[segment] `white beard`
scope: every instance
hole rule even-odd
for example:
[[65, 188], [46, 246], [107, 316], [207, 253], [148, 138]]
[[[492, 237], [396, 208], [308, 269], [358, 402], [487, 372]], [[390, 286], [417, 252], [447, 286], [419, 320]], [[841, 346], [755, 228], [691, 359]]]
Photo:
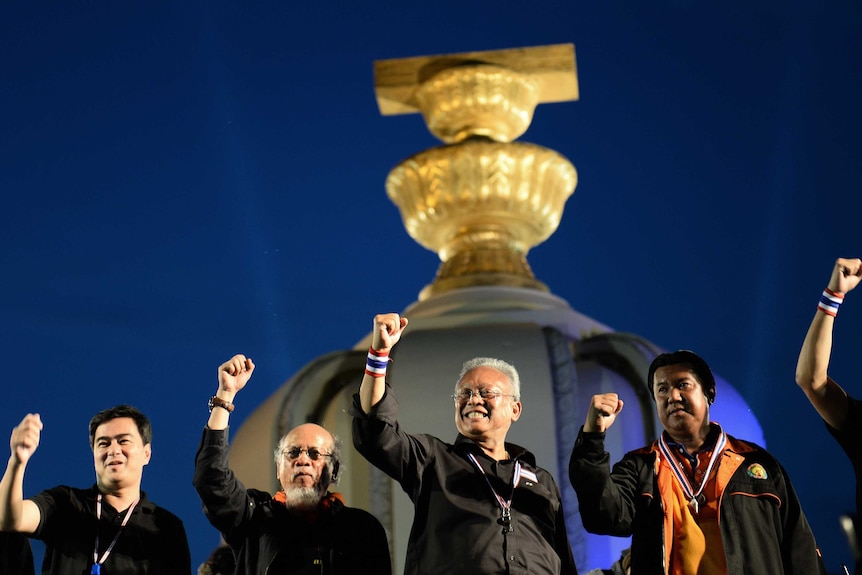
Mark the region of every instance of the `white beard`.
[[307, 510], [315, 508], [318, 504], [321, 498], [320, 492], [317, 486], [306, 487], [300, 486], [292, 486], [288, 489], [284, 489], [286, 498], [285, 504], [288, 509]]

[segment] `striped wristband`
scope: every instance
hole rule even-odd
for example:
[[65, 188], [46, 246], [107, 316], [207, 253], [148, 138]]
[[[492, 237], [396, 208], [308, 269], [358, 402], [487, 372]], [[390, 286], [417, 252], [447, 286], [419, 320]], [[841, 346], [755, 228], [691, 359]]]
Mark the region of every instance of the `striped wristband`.
[[380, 352], [370, 347], [367, 356], [367, 361], [365, 370], [365, 374], [369, 375], [375, 378], [380, 378], [385, 377], [387, 366], [390, 360], [388, 352]]
[[828, 315], [835, 317], [844, 298], [844, 294], [837, 293], [832, 291], [827, 288], [823, 291], [818, 304], [818, 310], [819, 310]]

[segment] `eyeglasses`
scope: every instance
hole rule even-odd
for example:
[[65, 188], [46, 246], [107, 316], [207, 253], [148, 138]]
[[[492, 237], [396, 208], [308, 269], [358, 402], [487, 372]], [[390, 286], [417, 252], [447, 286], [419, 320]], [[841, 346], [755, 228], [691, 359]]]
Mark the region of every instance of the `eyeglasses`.
[[478, 395], [483, 400], [490, 401], [502, 396], [505, 397], [514, 397], [514, 394], [507, 394], [493, 390], [485, 389], [474, 390], [469, 388], [465, 388], [460, 390], [455, 394], [451, 396], [455, 402], [469, 402], [473, 397]]
[[294, 447], [283, 451], [282, 454], [287, 456], [291, 460], [295, 460], [301, 455], [303, 451], [307, 453], [308, 457], [315, 462], [320, 456], [328, 457], [332, 455], [331, 453], [324, 453], [313, 447], [309, 448], [302, 448]]

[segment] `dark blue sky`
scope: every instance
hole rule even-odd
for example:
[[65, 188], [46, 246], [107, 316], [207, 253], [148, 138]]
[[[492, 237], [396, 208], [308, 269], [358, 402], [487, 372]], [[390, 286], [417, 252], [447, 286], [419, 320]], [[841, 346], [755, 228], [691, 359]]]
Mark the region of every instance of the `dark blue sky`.
[[[836, 517], [853, 506], [852, 470], [793, 381], [796, 354], [836, 256], [862, 256], [860, 229], [862, 6], [857, 2], [490, 2], [213, 2], [2, 2], [0, 11], [0, 178], [5, 217], [0, 233], [0, 330], [5, 335], [0, 360], [7, 370], [1, 425], [9, 431], [28, 412], [41, 412], [45, 425], [42, 444], [27, 472], [26, 495], [59, 483], [88, 486], [94, 478], [85, 425], [94, 411], [125, 401], [150, 413], [155, 427], [154, 457], [143, 478], [148, 495], [185, 519], [196, 566], [217, 542], [191, 486], [193, 458], [220, 362], [241, 351], [259, 364], [253, 384], [239, 396], [234, 426], [306, 363], [325, 353], [351, 347], [369, 331], [374, 312], [403, 310], [434, 277], [439, 258], [410, 240], [383, 188], [387, 172], [407, 156], [437, 144], [418, 115], [381, 117], [375, 104], [372, 63], [379, 59], [563, 43], [575, 43], [581, 101], [539, 106], [524, 140], [554, 149], [571, 159], [580, 176], [557, 233], [528, 254], [535, 275], [580, 312], [620, 331], [636, 333], [667, 349], [696, 349], [745, 396], [764, 427], [767, 444], [789, 470], [832, 570], [850, 559]], [[854, 363], [862, 340], [862, 295], [851, 294], [839, 317], [832, 374], [862, 396]]]

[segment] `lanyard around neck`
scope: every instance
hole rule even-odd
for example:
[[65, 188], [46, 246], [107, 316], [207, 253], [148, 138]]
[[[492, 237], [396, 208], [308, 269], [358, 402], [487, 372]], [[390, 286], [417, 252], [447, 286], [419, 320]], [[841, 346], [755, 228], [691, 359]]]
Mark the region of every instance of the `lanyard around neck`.
[[98, 524], [101, 518], [102, 500], [102, 493], [97, 494], [97, 508], [96, 512], [97, 520], [95, 545], [93, 554], [94, 564], [91, 570], [91, 575], [99, 575], [101, 566], [106, 560], [110, 554], [120, 535], [130, 518], [133, 510], [141, 498], [135, 500], [128, 509], [122, 522], [119, 528], [115, 534], [110, 544], [100, 559], [98, 558], [99, 536], [99, 529]]
[[696, 490], [691, 484], [680, 463], [671, 451], [670, 447], [667, 443], [663, 433], [660, 439], [659, 446], [661, 451], [667, 459], [673, 473], [682, 488], [691, 508], [694, 513], [698, 513], [699, 507], [703, 502], [700, 497], [708, 481], [710, 475], [714, 466], [718, 460], [726, 443], [726, 433], [722, 430], [716, 442], [706, 470]]
[[476, 458], [472, 453], [468, 453], [469, 458], [485, 479], [488, 486], [498, 503], [501, 509], [501, 517], [497, 522], [503, 526], [503, 534], [513, 532], [513, 528], [511, 524], [511, 505], [515, 490], [519, 482], [521, 473], [521, 468], [520, 461], [516, 459], [515, 464], [512, 489], [510, 499], [505, 499], [495, 490], [486, 473]]

